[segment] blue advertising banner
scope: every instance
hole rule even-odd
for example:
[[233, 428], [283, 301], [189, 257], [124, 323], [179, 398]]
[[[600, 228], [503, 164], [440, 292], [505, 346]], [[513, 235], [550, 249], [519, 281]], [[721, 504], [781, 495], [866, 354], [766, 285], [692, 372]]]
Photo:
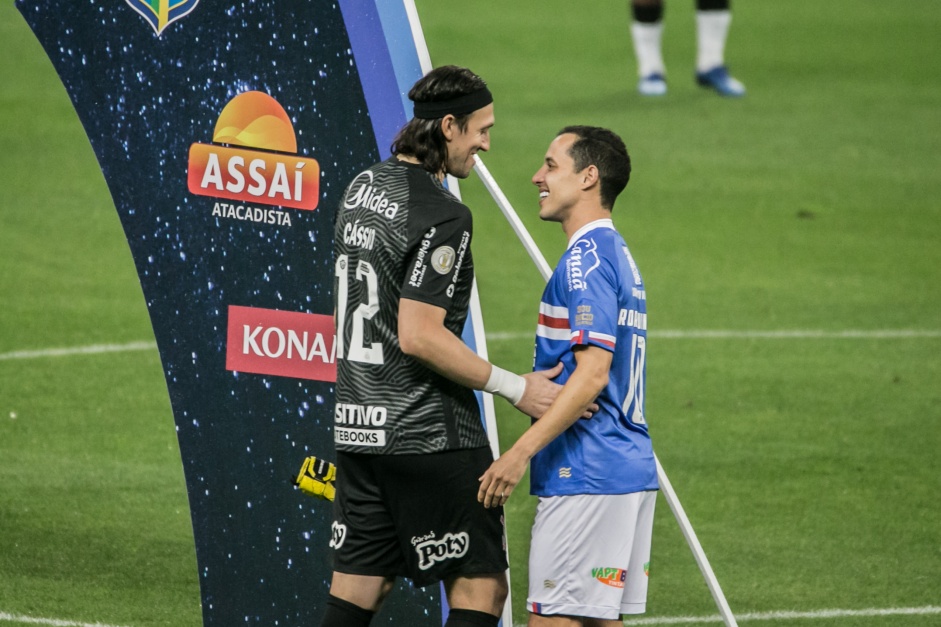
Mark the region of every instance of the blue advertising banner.
[[[316, 625], [322, 613], [331, 571], [327, 549], [332, 519], [332, 503], [305, 496], [291, 485], [306, 455], [333, 459], [334, 363], [332, 235], [335, 209], [346, 184], [362, 169], [387, 156], [393, 135], [412, 113], [405, 93], [423, 72], [407, 5], [398, 0], [200, 2], [196, 0], [82, 0], [17, 0], [17, 5], [51, 59], [68, 92], [99, 161], [132, 252], [155, 333], [177, 429], [191, 511], [205, 625]], [[440, 588], [417, 589], [402, 581], [375, 621], [384, 624], [441, 626], [444, 611]], [[483, 340], [478, 310], [468, 324], [467, 341]]]

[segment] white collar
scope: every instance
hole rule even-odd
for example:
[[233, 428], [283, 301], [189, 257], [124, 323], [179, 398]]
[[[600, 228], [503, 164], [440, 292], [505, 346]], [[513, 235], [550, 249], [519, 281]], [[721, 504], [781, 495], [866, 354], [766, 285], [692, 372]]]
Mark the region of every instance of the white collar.
[[615, 229], [612, 218], [603, 218], [590, 222], [579, 229], [570, 239], [566, 248], [571, 248], [573, 244], [577, 241], [586, 233], [597, 228], [604, 228]]

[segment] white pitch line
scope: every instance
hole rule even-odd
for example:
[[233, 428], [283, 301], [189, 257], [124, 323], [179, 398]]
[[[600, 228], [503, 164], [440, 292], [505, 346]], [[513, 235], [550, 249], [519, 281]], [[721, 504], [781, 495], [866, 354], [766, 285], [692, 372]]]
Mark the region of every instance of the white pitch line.
[[[771, 330], [767, 331], [757, 330], [672, 330], [648, 331], [648, 337], [655, 339], [896, 339], [919, 338], [941, 338], [941, 330], [891, 329], [877, 329], [873, 330], [852, 330], [836, 331], [814, 330]], [[496, 332], [488, 333], [486, 339], [492, 341], [505, 341], [535, 338], [535, 331], [518, 332]]]
[[[793, 620], [808, 620], [855, 617], [871, 617], [917, 615], [932, 615], [941, 614], [941, 607], [935, 606], [925, 606], [912, 608], [871, 608], [859, 610], [831, 609], [804, 612], [790, 611], [779, 611], [771, 612], [735, 614], [737, 622], [758, 621]], [[687, 617], [673, 617], [630, 619], [625, 620], [623, 624], [628, 627], [655, 625], [672, 625], [718, 623], [722, 623], [723, 619], [718, 615], [713, 616]]]
[[[876, 617], [923, 615], [941, 615], [941, 607], [934, 606], [907, 608], [871, 608], [859, 610], [829, 609], [803, 612], [791, 611], [783, 611], [737, 614], [736, 618], [738, 622], [788, 620], [808, 620], [857, 617], [871, 618]], [[636, 627], [652, 625], [673, 625], [722, 623], [722, 619], [719, 615], [707, 616], [669, 617], [628, 619], [623, 622], [625, 627]], [[55, 627], [124, 627], [97, 622], [93, 623], [37, 617], [0, 612], [0, 621], [27, 623]]]
[[[921, 338], [941, 338], [941, 330], [893, 329], [853, 330], [836, 331], [814, 330], [772, 330], [768, 331], [754, 330], [749, 331], [727, 330], [672, 330], [650, 331], [649, 336], [654, 339], [898, 339]], [[27, 359], [148, 350], [156, 349], [155, 342], [132, 342], [124, 344], [113, 344], [17, 351], [0, 354], [0, 361], [20, 359]], [[531, 339], [535, 337], [535, 332], [516, 331], [486, 333], [486, 339], [494, 342]]]
[[54, 627], [121, 627], [123, 626], [111, 625], [99, 622], [89, 623], [56, 619], [44, 618], [13, 614], [4, 612], [0, 612], [0, 622], [7, 621], [31, 624], [46, 625]]
[[66, 348], [58, 348], [0, 353], [0, 361], [19, 359], [28, 359], [80, 355], [149, 350], [156, 349], [156, 342], [132, 342], [125, 344], [118, 344], [94, 345]]

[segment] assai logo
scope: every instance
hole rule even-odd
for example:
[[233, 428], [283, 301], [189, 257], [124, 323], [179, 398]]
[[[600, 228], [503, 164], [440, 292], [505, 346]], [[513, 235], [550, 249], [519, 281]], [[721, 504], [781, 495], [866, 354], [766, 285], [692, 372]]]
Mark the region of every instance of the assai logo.
[[602, 567], [603, 568], [593, 568], [591, 572], [593, 578], [606, 585], [617, 588], [624, 588], [627, 571], [622, 569]]
[[[203, 196], [307, 210], [316, 209], [319, 198], [320, 167], [315, 159], [298, 156], [296, 139], [292, 122], [283, 108], [275, 99], [261, 92], [249, 91], [236, 96], [225, 107], [219, 117], [213, 135], [213, 144], [193, 143], [189, 152], [188, 188], [191, 193]], [[245, 213], [244, 206], [226, 205], [234, 212], [240, 209]]]
[[163, 30], [171, 23], [185, 16], [194, 10], [200, 0], [126, 0], [127, 4], [134, 10], [144, 17], [154, 30], [159, 37]]

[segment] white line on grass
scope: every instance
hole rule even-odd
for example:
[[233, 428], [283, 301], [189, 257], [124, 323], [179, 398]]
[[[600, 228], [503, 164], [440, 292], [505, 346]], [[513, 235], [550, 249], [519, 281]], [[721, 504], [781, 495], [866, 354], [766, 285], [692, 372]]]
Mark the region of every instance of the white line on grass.
[[[736, 622], [757, 621], [796, 620], [809, 620], [854, 617], [873, 617], [911, 615], [934, 615], [941, 614], [941, 607], [935, 606], [926, 606], [913, 608], [872, 608], [859, 610], [829, 609], [805, 612], [789, 611], [782, 611], [758, 613], [735, 614]], [[673, 617], [630, 619], [623, 621], [626, 627], [654, 625], [671, 625], [717, 623], [722, 623], [723, 619], [719, 615], [698, 617]]]
[[[648, 336], [655, 339], [894, 339], [917, 338], [941, 338], [941, 330], [887, 329], [830, 331], [819, 330], [773, 330], [769, 331], [753, 330], [748, 331], [730, 330], [650, 330]], [[486, 334], [487, 340], [500, 341], [532, 339], [535, 335], [533, 331], [526, 332], [518, 331], [516, 332], [495, 332]]]
[[[941, 338], [941, 330], [889, 329], [877, 330], [848, 330], [840, 331], [806, 330], [739, 331], [733, 330], [672, 330], [650, 331], [649, 336], [655, 339], [895, 339], [918, 338]], [[135, 351], [156, 349], [155, 342], [131, 342], [124, 344], [112, 344], [19, 351], [0, 353], [0, 361], [11, 360]], [[487, 340], [497, 342], [503, 341], [531, 339], [535, 336], [533, 332], [517, 331], [515, 332], [491, 332], [486, 335]]]
[[59, 348], [24, 351], [18, 351], [6, 353], [0, 353], [0, 361], [6, 360], [39, 358], [91, 354], [96, 354], [148, 350], [156, 349], [156, 342], [132, 342], [131, 343], [115, 345], [113, 344], [84, 346], [67, 348]]
[[31, 624], [46, 625], [54, 627], [120, 627], [122, 626], [110, 625], [98, 622], [92, 623], [87, 623], [65, 620], [44, 618], [13, 614], [4, 612], [0, 612], [0, 622], [5, 621]]
[[[811, 620], [832, 618], [897, 616], [908, 615], [934, 615], [941, 614], [941, 606], [925, 606], [912, 608], [871, 608], [859, 610], [831, 609], [804, 612], [790, 611], [782, 611], [758, 613], [746, 613], [736, 615], [737, 621]], [[98, 622], [92, 623], [27, 616], [0, 612], [0, 621], [16, 622], [43, 625], [54, 627], [123, 627]], [[687, 617], [670, 617], [629, 619], [624, 621], [625, 627], [656, 625], [671, 625], [721, 623], [723, 619], [718, 615], [713, 616]]]

